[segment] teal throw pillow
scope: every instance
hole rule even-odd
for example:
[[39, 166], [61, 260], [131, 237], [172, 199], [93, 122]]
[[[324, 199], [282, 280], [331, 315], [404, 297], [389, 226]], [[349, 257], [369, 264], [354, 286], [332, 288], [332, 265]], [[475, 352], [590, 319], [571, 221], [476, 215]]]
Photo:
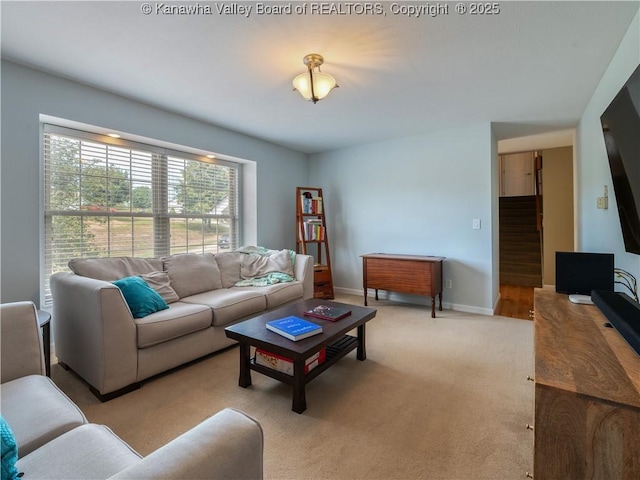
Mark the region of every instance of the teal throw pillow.
[[167, 304], [163, 298], [141, 278], [136, 276], [122, 278], [111, 283], [119, 287], [131, 311], [134, 318], [142, 318], [150, 314], [169, 308]]
[[1, 459], [1, 478], [3, 479], [13, 480], [18, 479], [18, 471], [16, 467], [16, 463], [18, 458], [18, 449], [12, 430], [6, 422], [4, 417], [0, 416]]

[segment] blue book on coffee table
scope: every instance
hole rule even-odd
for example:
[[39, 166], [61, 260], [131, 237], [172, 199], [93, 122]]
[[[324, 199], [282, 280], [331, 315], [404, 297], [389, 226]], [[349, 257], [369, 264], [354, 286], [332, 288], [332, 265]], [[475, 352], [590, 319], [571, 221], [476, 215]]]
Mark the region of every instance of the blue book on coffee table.
[[295, 316], [291, 316], [272, 321], [266, 323], [266, 328], [291, 340], [295, 341], [322, 333], [323, 330], [321, 326]]

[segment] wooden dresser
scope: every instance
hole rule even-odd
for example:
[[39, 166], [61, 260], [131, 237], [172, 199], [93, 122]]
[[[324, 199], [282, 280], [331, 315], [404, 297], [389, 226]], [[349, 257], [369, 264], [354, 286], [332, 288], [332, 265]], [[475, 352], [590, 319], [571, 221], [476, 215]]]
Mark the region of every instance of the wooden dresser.
[[364, 305], [367, 306], [367, 298], [368, 288], [375, 289], [375, 299], [378, 300], [378, 289], [411, 294], [430, 296], [432, 300], [432, 317], [435, 317], [435, 298], [439, 295], [439, 310], [442, 310], [442, 264], [445, 257], [374, 253], [363, 255], [363, 273]]
[[614, 329], [604, 326], [607, 320], [596, 306], [572, 304], [565, 295], [556, 293], [552, 288], [536, 289], [534, 297], [535, 319], [535, 379], [534, 470], [533, 475], [536, 480], [579, 479], [640, 479], [640, 358]]

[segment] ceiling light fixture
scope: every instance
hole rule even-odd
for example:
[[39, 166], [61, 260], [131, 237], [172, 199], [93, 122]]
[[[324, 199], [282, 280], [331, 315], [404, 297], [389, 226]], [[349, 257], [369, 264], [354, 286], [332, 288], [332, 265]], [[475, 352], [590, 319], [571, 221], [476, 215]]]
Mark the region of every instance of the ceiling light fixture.
[[293, 83], [294, 90], [296, 90], [307, 100], [311, 101], [315, 104], [319, 100], [324, 99], [330, 92], [333, 88], [338, 87], [335, 78], [330, 75], [320, 71], [320, 67], [324, 62], [322, 55], [316, 54], [309, 54], [304, 57], [303, 62], [308, 67], [308, 72], [299, 75], [294, 78]]
[[122, 137], [118, 134], [114, 133], [108, 133], [110, 134], [106, 134], [110, 137], [114, 138], [118, 139], [116, 138], [120, 138]]

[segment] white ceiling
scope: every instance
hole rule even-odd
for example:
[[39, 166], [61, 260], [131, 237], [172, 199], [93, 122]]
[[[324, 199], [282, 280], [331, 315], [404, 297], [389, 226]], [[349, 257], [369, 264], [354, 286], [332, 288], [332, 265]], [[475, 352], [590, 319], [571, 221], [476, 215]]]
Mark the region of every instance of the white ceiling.
[[[141, 13], [142, 1], [11, 2], [1, 1], [2, 57], [304, 152], [317, 152], [368, 142], [482, 122], [496, 122], [499, 139], [574, 127], [640, 5], [639, 1], [499, 2], [499, 15], [457, 15], [453, 3], [439, 2], [449, 7], [449, 15], [414, 18], [391, 13], [392, 2], [381, 2], [385, 15], [256, 15], [257, 2], [198, 2], [213, 9], [213, 15], [166, 15]], [[326, 58], [323, 70], [337, 78], [340, 87], [318, 104], [307, 103], [291, 87], [291, 78], [305, 70], [301, 59], [307, 53], [320, 53]], [[251, 16], [219, 15], [215, 9], [220, 5], [251, 5]], [[153, 9], [162, 2], [150, 2]]]

